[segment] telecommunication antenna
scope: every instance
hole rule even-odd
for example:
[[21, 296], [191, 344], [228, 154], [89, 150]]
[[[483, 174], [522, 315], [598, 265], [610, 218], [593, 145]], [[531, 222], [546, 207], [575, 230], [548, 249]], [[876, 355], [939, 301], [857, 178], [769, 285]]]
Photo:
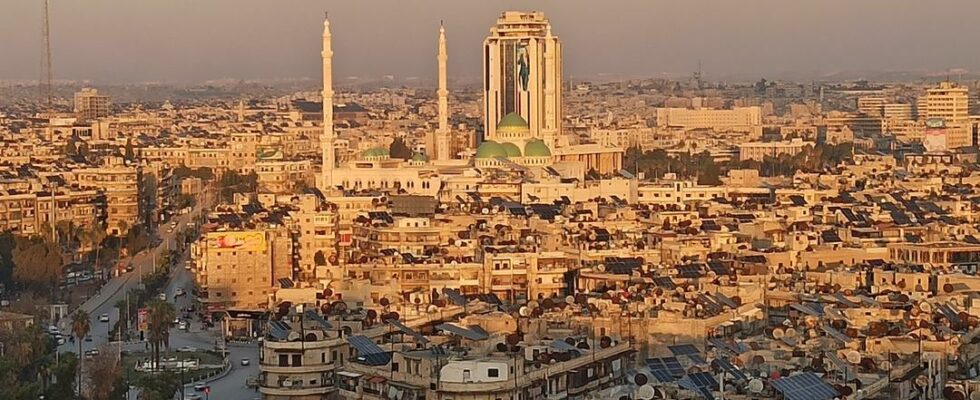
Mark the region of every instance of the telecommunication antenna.
[[39, 85], [39, 95], [45, 102], [46, 107], [50, 112], [52, 105], [52, 57], [50, 35], [49, 0], [43, 0], [43, 18], [44, 18], [42, 30], [44, 50], [44, 57], [42, 61], [41, 75]]

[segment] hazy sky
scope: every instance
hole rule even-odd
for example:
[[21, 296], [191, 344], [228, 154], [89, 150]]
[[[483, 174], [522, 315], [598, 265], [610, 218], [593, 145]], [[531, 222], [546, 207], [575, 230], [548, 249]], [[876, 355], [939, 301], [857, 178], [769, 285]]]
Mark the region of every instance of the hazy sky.
[[[226, 78], [255, 79], [311, 77], [319, 80], [321, 18], [328, 9], [333, 33], [335, 80], [356, 74], [434, 77], [438, 23], [444, 19], [449, 43], [451, 77], [479, 77], [481, 42], [501, 11], [509, 9], [545, 11], [564, 46], [566, 76], [592, 76], [605, 73], [649, 76], [694, 71], [700, 58], [707, 78], [733, 75], [751, 77], [785, 74], [821, 75], [843, 71], [941, 71], [949, 68], [980, 69], [980, 0], [642, 0], [634, 1], [594, 0], [508, 1], [462, 0], [343, 0], [51, 0], [52, 35], [55, 79], [90, 79], [98, 83], [155, 81], [186, 82]], [[0, 80], [32, 80], [40, 76], [42, 0], [0, 0]]]

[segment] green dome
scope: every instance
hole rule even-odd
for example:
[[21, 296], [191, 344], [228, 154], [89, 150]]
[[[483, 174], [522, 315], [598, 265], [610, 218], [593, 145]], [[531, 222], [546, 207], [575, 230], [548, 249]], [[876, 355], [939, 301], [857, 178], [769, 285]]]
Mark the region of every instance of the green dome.
[[501, 143], [501, 146], [505, 151], [508, 158], [513, 157], [521, 157], [522, 155], [520, 148], [514, 144], [509, 142], [504, 142], [506, 143]]
[[415, 153], [412, 158], [412, 161], [421, 162], [427, 162], [429, 158], [425, 155], [421, 153]]
[[515, 112], [511, 112], [502, 118], [497, 125], [497, 130], [529, 130], [529, 124], [525, 119]]
[[361, 156], [367, 158], [370, 157], [384, 157], [389, 155], [388, 149], [381, 147], [377, 147], [369, 149], [362, 152]]
[[528, 142], [525, 146], [524, 153], [526, 157], [550, 157], [552, 154], [549, 148], [543, 141], [539, 139], [535, 139]]
[[493, 158], [498, 157], [507, 157], [507, 153], [503, 146], [493, 141], [486, 141], [480, 145], [476, 152], [475, 157], [479, 159]]

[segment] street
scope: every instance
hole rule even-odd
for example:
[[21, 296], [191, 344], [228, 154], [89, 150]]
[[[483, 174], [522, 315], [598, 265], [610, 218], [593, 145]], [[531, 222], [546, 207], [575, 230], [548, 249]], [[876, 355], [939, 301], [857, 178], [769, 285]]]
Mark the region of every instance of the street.
[[[114, 344], [110, 347], [118, 350], [116, 337], [109, 338], [109, 331], [121, 315], [114, 305], [120, 300], [125, 299], [128, 291], [137, 287], [141, 281], [139, 273], [147, 274], [153, 271], [155, 264], [164, 251], [175, 248], [175, 236], [186, 228], [186, 224], [201, 212], [202, 207], [199, 203], [191, 212], [172, 218], [178, 222], [177, 228], [168, 233], [163, 224], [158, 234], [162, 242], [156, 247], [138, 254], [130, 259], [135, 270], [112, 278], [99, 292], [79, 307], [88, 312], [91, 318], [90, 342], [78, 337], [73, 344], [70, 340], [58, 347], [58, 352], [77, 352], [80, 340], [82, 353], [109, 343]], [[227, 374], [209, 383], [211, 387], [210, 398], [218, 398], [250, 399], [259, 395], [245, 386], [246, 378], [258, 374], [258, 346], [254, 344], [228, 345], [231, 369]], [[185, 250], [175, 262], [164, 290], [168, 302], [173, 303], [179, 316], [183, 314], [180, 310], [192, 305], [194, 280], [192, 273], [184, 268], [184, 263], [189, 257], [189, 250]], [[170, 349], [175, 350], [182, 347], [195, 347], [202, 350], [213, 350], [221, 328], [206, 330], [201, 322], [192, 318], [187, 332], [172, 327], [170, 339]], [[59, 322], [58, 327], [66, 337], [70, 334], [71, 317], [66, 317]], [[121, 350], [145, 351], [145, 342], [123, 344]], [[193, 382], [185, 387], [186, 394], [194, 393]], [[247, 358], [251, 361], [249, 366], [240, 366], [241, 358]], [[186, 294], [175, 298], [177, 288], [183, 288]], [[102, 313], [109, 316], [109, 322], [98, 321]]]

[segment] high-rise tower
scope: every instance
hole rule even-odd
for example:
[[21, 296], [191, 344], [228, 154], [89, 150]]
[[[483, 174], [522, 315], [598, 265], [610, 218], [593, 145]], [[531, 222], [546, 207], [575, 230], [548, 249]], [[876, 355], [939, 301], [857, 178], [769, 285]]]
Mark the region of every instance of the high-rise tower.
[[526, 120], [532, 136], [543, 140], [548, 147], [554, 148], [557, 137], [561, 131], [561, 45], [557, 37], [552, 35], [549, 21], [542, 12], [521, 12], [509, 11], [502, 14], [484, 42], [484, 132], [486, 140], [495, 140], [497, 124], [507, 115], [513, 113]]
[[336, 159], [334, 142], [333, 115], [332, 62], [332, 57], [331, 36], [328, 19], [325, 15], [322, 38], [322, 62], [323, 84], [322, 100], [323, 106], [323, 131], [320, 138], [322, 157], [322, 188], [328, 188], [333, 186], [333, 172], [336, 167]]
[[437, 92], [438, 98], [438, 129], [435, 136], [436, 156], [436, 160], [444, 161], [451, 159], [450, 148], [450, 132], [448, 124], [448, 100], [447, 77], [447, 47], [444, 27], [440, 24], [437, 61], [438, 63], [438, 83], [439, 87]]

